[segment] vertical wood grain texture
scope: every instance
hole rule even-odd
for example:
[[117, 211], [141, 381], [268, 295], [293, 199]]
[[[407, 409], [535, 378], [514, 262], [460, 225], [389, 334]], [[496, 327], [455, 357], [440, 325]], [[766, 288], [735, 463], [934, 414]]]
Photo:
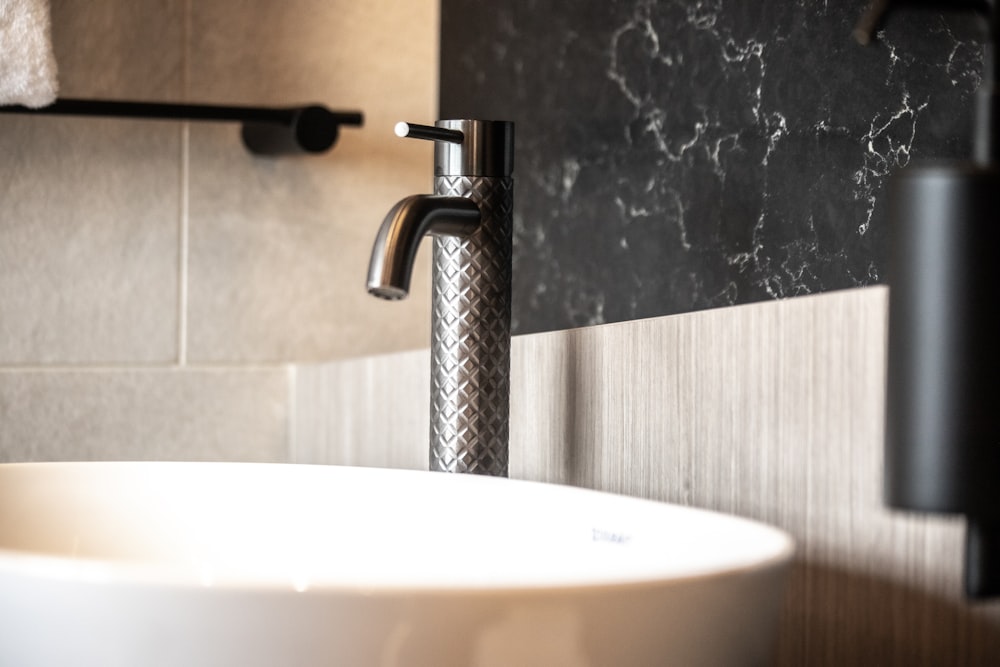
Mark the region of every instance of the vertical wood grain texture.
[[429, 416], [430, 356], [428, 350], [415, 351], [347, 360], [329, 364], [297, 367], [296, 372], [294, 419], [294, 436], [291, 448], [292, 462], [417, 469], [427, 469], [429, 456]]
[[[1000, 665], [1000, 604], [968, 605], [960, 597], [963, 526], [961, 520], [893, 513], [882, 506], [882, 448], [887, 288], [878, 287], [581, 329], [517, 337], [513, 343], [510, 476], [591, 487], [729, 512], [773, 523], [795, 535], [799, 552], [789, 587], [777, 653], [779, 665]], [[297, 457], [316, 462], [422, 467], [426, 459], [427, 355], [411, 353], [344, 362], [300, 371]]]

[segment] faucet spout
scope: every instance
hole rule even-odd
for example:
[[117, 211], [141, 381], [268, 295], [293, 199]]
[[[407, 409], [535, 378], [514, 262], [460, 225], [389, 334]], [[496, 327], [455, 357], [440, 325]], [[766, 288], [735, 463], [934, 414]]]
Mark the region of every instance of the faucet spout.
[[389, 300], [398, 300], [407, 297], [415, 257], [421, 239], [428, 233], [450, 236], [465, 237], [473, 233], [481, 222], [480, 208], [470, 199], [458, 196], [414, 195], [403, 199], [392, 208], [383, 221], [374, 244], [368, 271], [367, 286], [369, 294]]

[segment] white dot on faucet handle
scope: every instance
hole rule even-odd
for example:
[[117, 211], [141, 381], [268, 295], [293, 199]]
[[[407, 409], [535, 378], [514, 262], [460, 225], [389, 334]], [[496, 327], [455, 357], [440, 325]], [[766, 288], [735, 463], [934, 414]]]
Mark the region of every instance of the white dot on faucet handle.
[[408, 123], [400, 121], [396, 124], [394, 129], [395, 133], [398, 137], [405, 137], [408, 135], [409, 129]]

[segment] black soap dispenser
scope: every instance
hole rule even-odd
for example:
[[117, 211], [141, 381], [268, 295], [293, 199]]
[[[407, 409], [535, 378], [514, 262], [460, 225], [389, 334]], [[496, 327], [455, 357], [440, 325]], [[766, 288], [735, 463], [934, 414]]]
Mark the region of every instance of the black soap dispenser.
[[974, 9], [988, 16], [990, 32], [986, 45], [983, 78], [977, 97], [974, 159], [970, 161], [914, 164], [893, 175], [889, 187], [891, 248], [888, 281], [890, 287], [885, 466], [886, 503], [893, 508], [925, 512], [962, 514], [968, 517], [964, 585], [970, 598], [1000, 596], [1000, 311], [1000, 126], [998, 122], [996, 40], [998, 33], [996, 2], [928, 2], [875, 0], [854, 34], [865, 44], [890, 7], [916, 5]]

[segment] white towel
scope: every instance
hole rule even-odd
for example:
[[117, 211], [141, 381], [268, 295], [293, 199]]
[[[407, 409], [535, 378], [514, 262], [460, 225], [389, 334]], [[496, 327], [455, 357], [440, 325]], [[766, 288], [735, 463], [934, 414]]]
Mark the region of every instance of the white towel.
[[49, 0], [0, 0], [0, 105], [24, 105], [30, 107], [44, 106], [53, 102], [57, 93], [57, 67], [51, 44], [50, 13]]

